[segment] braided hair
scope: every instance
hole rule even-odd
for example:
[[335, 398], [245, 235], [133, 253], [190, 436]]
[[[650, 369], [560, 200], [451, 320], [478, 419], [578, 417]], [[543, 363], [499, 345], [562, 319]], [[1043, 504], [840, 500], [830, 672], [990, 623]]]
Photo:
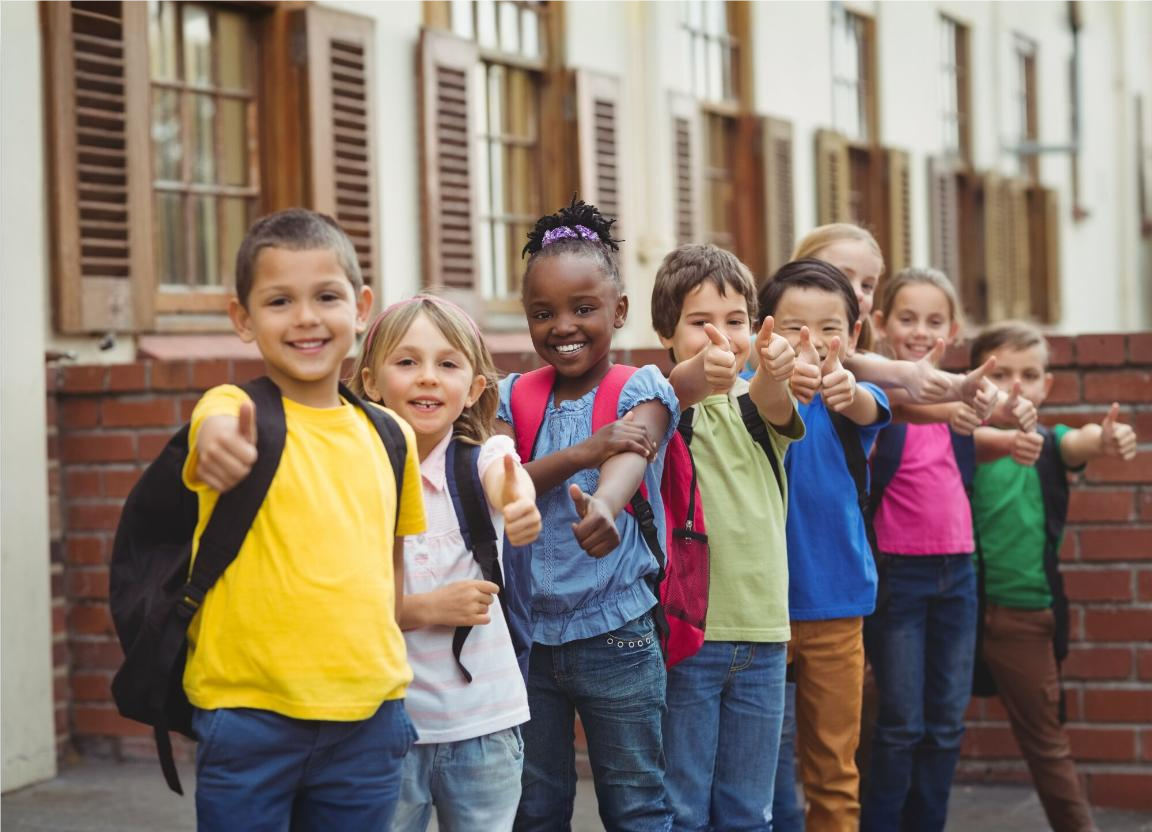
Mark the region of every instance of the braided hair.
[[540, 259], [568, 254], [594, 259], [600, 269], [619, 291], [623, 291], [616, 254], [622, 241], [611, 237], [611, 228], [617, 220], [603, 215], [597, 207], [577, 199], [574, 194], [571, 205], [538, 219], [528, 236], [528, 241], [521, 253], [529, 257], [521, 287], [527, 286], [527, 279], [535, 263]]

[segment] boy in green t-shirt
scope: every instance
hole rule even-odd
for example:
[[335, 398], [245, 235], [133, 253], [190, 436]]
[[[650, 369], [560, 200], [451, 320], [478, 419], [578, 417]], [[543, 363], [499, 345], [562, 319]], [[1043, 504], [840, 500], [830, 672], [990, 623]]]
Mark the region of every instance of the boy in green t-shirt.
[[[1067, 604], [1058, 567], [1058, 553], [1068, 505], [1067, 472], [1079, 470], [1090, 460], [1104, 455], [1130, 459], [1135, 455], [1136, 437], [1131, 426], [1117, 422], [1119, 405], [1114, 402], [1104, 422], [1073, 429], [1060, 424], [1050, 430], [1041, 427], [1034, 441], [1043, 443], [1036, 466], [1024, 466], [1007, 457], [977, 466], [973, 487], [972, 506], [984, 603], [981, 642], [978, 649], [977, 694], [999, 693], [1052, 828], [1058, 832], [1091, 830], [1095, 828], [1078, 779], [1061, 718], [1058, 664], [1067, 653]], [[1022, 395], [1040, 406], [1051, 389], [1054, 377], [1046, 371], [1048, 355], [1044, 336], [1031, 324], [1007, 322], [986, 328], [973, 342], [971, 360], [974, 367], [994, 356], [997, 362], [989, 376], [1004, 393]], [[1006, 442], [1012, 432], [990, 427], [978, 429]]]

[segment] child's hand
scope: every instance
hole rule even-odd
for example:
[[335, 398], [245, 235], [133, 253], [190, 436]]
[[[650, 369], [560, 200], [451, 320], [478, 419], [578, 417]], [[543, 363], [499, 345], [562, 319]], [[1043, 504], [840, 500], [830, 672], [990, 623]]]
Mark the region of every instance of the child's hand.
[[1039, 458], [1043, 445], [1043, 437], [1039, 432], [1016, 430], [1010, 457], [1018, 464], [1024, 466], [1033, 466]]
[[733, 385], [739, 376], [740, 370], [729, 338], [710, 323], [705, 323], [703, 328], [710, 342], [702, 349], [704, 375], [712, 393], [726, 393]]
[[518, 477], [518, 466], [511, 454], [504, 456], [504, 479], [502, 491], [502, 505], [501, 509], [505, 526], [505, 533], [510, 544], [516, 546], [526, 545], [537, 539], [542, 526], [541, 516], [535, 502], [535, 493], [525, 494], [522, 490], [523, 485]]
[[946, 401], [953, 388], [953, 376], [938, 369], [937, 365], [946, 350], [944, 338], [938, 338], [929, 353], [919, 360], [912, 363], [914, 371], [909, 380], [907, 388], [909, 396], [917, 403], [930, 403]]
[[428, 608], [435, 611], [435, 620], [429, 623], [446, 627], [487, 625], [491, 620], [489, 609], [495, 600], [499, 587], [493, 582], [472, 579], [454, 582], [438, 588], [429, 593]]
[[795, 364], [790, 383], [793, 394], [799, 402], [809, 404], [819, 392], [821, 382], [820, 359], [817, 351], [811, 342], [810, 332], [806, 326], [801, 328], [799, 346], [796, 352]]
[[1113, 402], [1108, 414], [1101, 423], [1101, 430], [1100, 441], [1102, 454], [1109, 456], [1119, 457], [1127, 461], [1135, 458], [1137, 441], [1135, 431], [1130, 425], [1118, 422], [1119, 410], [1119, 403]]
[[774, 333], [774, 318], [768, 315], [764, 320], [755, 345], [760, 361], [760, 369], [777, 382], [787, 381], [792, 377], [797, 361], [797, 355], [785, 337]]
[[1037, 423], [1038, 414], [1035, 406], [1028, 398], [1021, 396], [1021, 384], [1018, 380], [1013, 386], [1011, 394], [1004, 406], [1006, 411], [1010, 413], [1015, 423], [1020, 430], [1026, 432], [1033, 431]]
[[600, 558], [609, 554], [619, 546], [620, 538], [614, 519], [608, 511], [603, 501], [592, 495], [585, 493], [577, 484], [571, 484], [569, 490], [570, 495], [581, 518], [580, 522], [572, 524], [573, 531], [580, 546], [592, 557]]
[[238, 416], [218, 415], [205, 418], [199, 430], [196, 445], [196, 473], [199, 479], [214, 490], [222, 494], [232, 489], [248, 475], [257, 459], [256, 438], [255, 407], [250, 401], [241, 404]]
[[854, 403], [856, 388], [856, 380], [854, 374], [842, 366], [839, 355], [840, 339], [836, 335], [831, 340], [826, 358], [820, 367], [822, 396], [828, 409], [834, 412], [840, 412]]
[[961, 435], [971, 435], [980, 426], [982, 421], [976, 411], [968, 405], [963, 403], [954, 403], [949, 420], [949, 426], [955, 432]]
[[607, 424], [599, 429], [588, 439], [580, 443], [578, 447], [584, 456], [582, 468], [598, 468], [609, 458], [621, 453], [636, 453], [651, 461], [656, 459], [659, 448], [649, 435], [646, 427], [634, 423], [631, 410], [623, 418]]
[[960, 387], [960, 400], [967, 405], [975, 410], [981, 421], [988, 420], [999, 398], [999, 390], [991, 380], [986, 378], [987, 373], [996, 367], [996, 356], [991, 356], [981, 366], [965, 375]]

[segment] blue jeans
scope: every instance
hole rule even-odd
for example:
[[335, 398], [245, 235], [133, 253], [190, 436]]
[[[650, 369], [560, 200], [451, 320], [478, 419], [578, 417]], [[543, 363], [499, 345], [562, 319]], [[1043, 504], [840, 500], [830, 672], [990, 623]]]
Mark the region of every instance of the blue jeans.
[[414, 745], [405, 759], [400, 797], [391, 829], [395, 832], [425, 832], [435, 809], [438, 828], [441, 832], [471, 832], [475, 830], [510, 830], [512, 826], [521, 792], [520, 783], [523, 768], [524, 748], [519, 727], [515, 727], [462, 741]]
[[293, 719], [269, 711], [254, 709], [194, 710], [193, 727], [200, 740], [196, 755], [196, 805], [198, 828], [202, 832], [217, 830], [276, 831], [388, 829], [396, 805], [404, 756], [417, 736], [400, 700], [385, 701], [371, 718], [362, 721], [344, 722]]
[[700, 651], [671, 668], [668, 674], [667, 709], [664, 725], [665, 749], [668, 759], [667, 788], [676, 830], [770, 830], [772, 802], [783, 716], [787, 643], [705, 642]]
[[975, 643], [977, 606], [975, 574], [970, 554], [933, 556], [881, 556], [880, 568], [886, 572], [890, 598], [885, 608], [865, 620], [865, 645], [875, 678], [879, 709], [872, 739], [870, 772], [861, 814], [861, 832], [888, 832], [901, 829], [928, 832], [944, 829], [949, 795], [964, 730], [964, 715], [970, 697]]
[[798, 796], [796, 777], [796, 682], [788, 681], [785, 690], [785, 703], [779, 755], [773, 794], [772, 825], [773, 832], [803, 832], [805, 824], [805, 809], [802, 801]]
[[531, 719], [522, 728], [525, 746], [523, 791], [514, 829], [519, 830], [554, 830], [570, 828], [576, 789], [574, 721], [578, 712], [586, 736], [601, 820], [608, 830], [668, 830], [670, 822], [664, 791], [664, 758], [661, 739], [661, 718], [664, 711], [665, 670], [651, 616], [647, 613], [612, 632], [556, 646], [533, 644], [527, 688]]

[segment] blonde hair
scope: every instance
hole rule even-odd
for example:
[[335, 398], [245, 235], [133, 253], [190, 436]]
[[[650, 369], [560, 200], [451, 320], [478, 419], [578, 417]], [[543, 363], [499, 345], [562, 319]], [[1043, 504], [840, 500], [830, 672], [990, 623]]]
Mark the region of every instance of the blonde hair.
[[[881, 248], [872, 233], [866, 229], [853, 223], [839, 222], [820, 226], [812, 230], [798, 242], [791, 256], [791, 261], [808, 258], [821, 259], [819, 252], [840, 241], [855, 241], [865, 243], [879, 259], [881, 267], [877, 278], [883, 277], [886, 269], [886, 265]], [[870, 316], [861, 316], [862, 326], [856, 349], [870, 351], [874, 348], [874, 336]]]
[[433, 295], [423, 294], [397, 303], [382, 311], [370, 328], [356, 360], [348, 386], [358, 396], [367, 397], [363, 382], [364, 369], [374, 373], [378, 363], [396, 348], [416, 318], [422, 313], [434, 324], [453, 348], [460, 351], [471, 366], [474, 374], [485, 377], [486, 385], [476, 401], [464, 410], [454, 423], [454, 436], [479, 445], [492, 435], [499, 400], [497, 368], [473, 318], [457, 305]]
[[952, 322], [962, 324], [959, 300], [952, 282], [941, 270], [925, 267], [911, 267], [902, 270], [894, 275], [885, 282], [879, 301], [874, 310], [880, 312], [886, 321], [890, 314], [896, 298], [900, 290], [910, 285], [923, 284], [937, 287], [947, 298]]

